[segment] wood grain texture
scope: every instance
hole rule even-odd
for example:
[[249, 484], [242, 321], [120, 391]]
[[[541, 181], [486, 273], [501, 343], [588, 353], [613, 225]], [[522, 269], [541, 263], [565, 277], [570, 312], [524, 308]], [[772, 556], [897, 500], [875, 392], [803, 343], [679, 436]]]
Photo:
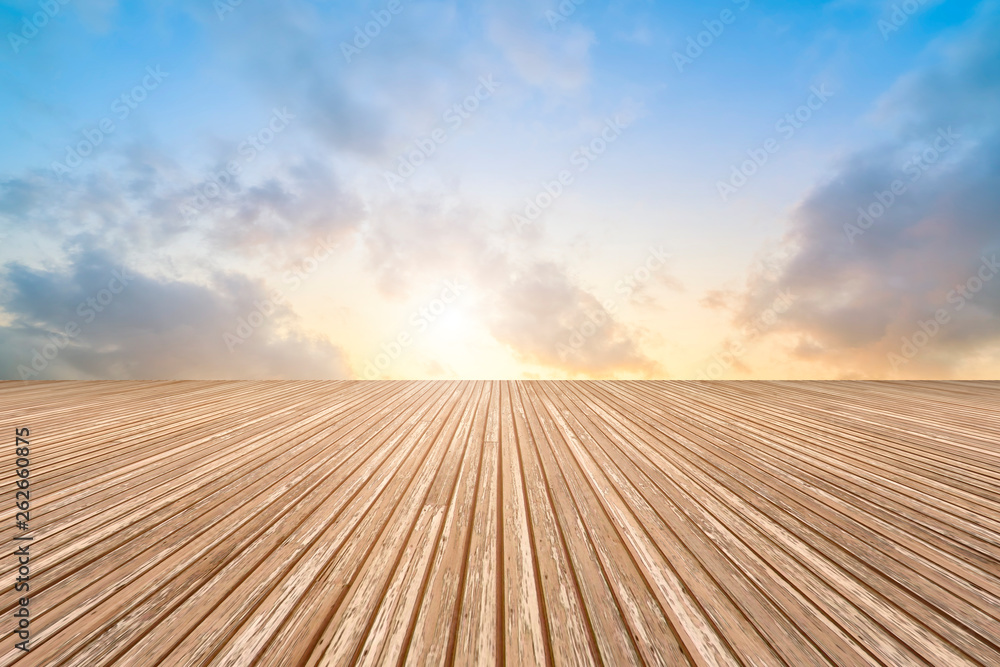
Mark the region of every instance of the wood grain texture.
[[[469, 382], [158, 382], [0, 383], [1, 465], [14, 469], [14, 428], [31, 429], [31, 653], [14, 649], [15, 557], [2, 559], [0, 665], [90, 666], [111, 665], [791, 665], [1000, 665], [1000, 382]], [[13, 483], [0, 539], [13, 546]]]

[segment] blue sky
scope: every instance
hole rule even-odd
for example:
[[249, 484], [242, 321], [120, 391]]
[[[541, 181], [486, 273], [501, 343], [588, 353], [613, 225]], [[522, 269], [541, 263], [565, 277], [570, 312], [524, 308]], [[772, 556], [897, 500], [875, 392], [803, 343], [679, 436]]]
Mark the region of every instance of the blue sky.
[[[996, 198], [1000, 14], [995, 2], [674, 3], [622, 2], [372, 2], [209, 3], [56, 0], [6, 3], [0, 9], [0, 110], [0, 339], [0, 375], [7, 379], [207, 377], [529, 377], [812, 378], [995, 377], [1000, 365], [997, 287], [987, 280], [959, 306], [952, 289], [987, 273], [1000, 236]], [[867, 230], [850, 226], [897, 179], [900, 193]], [[81, 305], [98, 296], [108, 302], [91, 322], [81, 322]], [[105, 286], [122, 266], [136, 277], [118, 293]], [[60, 168], [76, 147], [88, 153], [76, 167]], [[930, 157], [911, 177], [905, 167], [926, 150]], [[928, 334], [929, 323], [944, 308], [947, 321]]]

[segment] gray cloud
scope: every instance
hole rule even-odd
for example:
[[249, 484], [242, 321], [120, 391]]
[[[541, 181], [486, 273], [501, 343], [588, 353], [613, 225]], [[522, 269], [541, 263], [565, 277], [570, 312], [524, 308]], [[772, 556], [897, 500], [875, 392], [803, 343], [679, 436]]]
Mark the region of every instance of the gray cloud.
[[[0, 377], [7, 379], [199, 379], [342, 378], [350, 376], [339, 349], [325, 341], [314, 340], [296, 331], [296, 317], [287, 307], [277, 306], [242, 343], [229, 347], [223, 337], [270, 296], [261, 286], [242, 276], [214, 273], [211, 285], [180, 281], [163, 281], [123, 267], [108, 253], [86, 240], [70, 252], [69, 266], [55, 270], [41, 270], [10, 262], [4, 269], [2, 313], [7, 325], [0, 327]], [[24, 368], [38, 373], [23, 373]]]
[[[802, 358], [835, 364], [851, 375], [882, 374], [891, 367], [890, 358], [926, 319], [942, 308], [951, 316], [926, 348], [900, 371], [915, 376], [940, 374], [967, 355], [1000, 340], [1000, 279], [990, 283], [961, 309], [951, 291], [976, 276], [984, 255], [1000, 252], [1000, 43], [996, 38], [1000, 21], [995, 10], [988, 16], [978, 16], [959, 42], [942, 46], [938, 63], [903, 78], [883, 99], [878, 108], [880, 117], [895, 124], [897, 132], [892, 140], [850, 156], [829, 181], [816, 188], [797, 208], [783, 246], [789, 257], [777, 276], [752, 275], [738, 307], [737, 324], [747, 324], [785, 288], [795, 295], [794, 304], [772, 330], [796, 335], [799, 341], [793, 352]], [[957, 135], [957, 141], [935, 157], [934, 151], [947, 145], [937, 137]], [[872, 215], [871, 223], [862, 217], [858, 207]], [[903, 192], [892, 193], [894, 181]]]
[[0, 226], [14, 232], [24, 229], [65, 239], [79, 233], [95, 234], [110, 242], [131, 248], [158, 249], [186, 234], [194, 235], [203, 249], [244, 257], [266, 254], [273, 265], [294, 261], [320, 241], [354, 232], [365, 214], [359, 196], [343, 186], [329, 163], [306, 156], [290, 162], [261, 181], [243, 183], [237, 174], [226, 188], [216, 187], [220, 169], [194, 173], [184, 170], [154, 146], [131, 144], [68, 176], [58, 177], [46, 169], [0, 180]]

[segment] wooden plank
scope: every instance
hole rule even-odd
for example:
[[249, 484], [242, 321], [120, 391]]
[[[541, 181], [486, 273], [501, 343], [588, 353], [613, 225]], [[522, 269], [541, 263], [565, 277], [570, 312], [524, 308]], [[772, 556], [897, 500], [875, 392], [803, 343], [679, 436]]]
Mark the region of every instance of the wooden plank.
[[504, 586], [503, 597], [505, 605], [502, 611], [505, 642], [505, 662], [527, 666], [548, 664], [550, 660], [547, 654], [549, 630], [543, 617], [538, 581], [537, 565], [521, 467], [521, 460], [515, 427], [510, 385], [503, 382], [501, 388], [501, 425], [500, 432], [502, 468], [500, 472], [502, 490], [499, 498], [503, 511], [503, 550]]
[[464, 588], [461, 592], [456, 641], [452, 658], [457, 664], [491, 665], [504, 664], [501, 613], [503, 605], [499, 595], [502, 589], [500, 529], [502, 522], [499, 485], [500, 455], [500, 395], [498, 382], [492, 382], [484, 435], [480, 480], [472, 523], [471, 541], [468, 549]]

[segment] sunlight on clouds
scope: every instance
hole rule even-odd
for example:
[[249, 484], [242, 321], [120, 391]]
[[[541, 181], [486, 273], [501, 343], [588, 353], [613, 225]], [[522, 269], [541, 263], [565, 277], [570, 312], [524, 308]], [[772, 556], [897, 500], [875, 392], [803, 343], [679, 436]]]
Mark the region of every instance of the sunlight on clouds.
[[[546, 1], [393, 2], [394, 10], [303, 0], [287, 5], [225, 1], [222, 14], [210, 3], [74, 2], [6, 53], [0, 136], [0, 370], [9, 379], [34, 359], [47, 378], [207, 377], [520, 378], [982, 377], [998, 369], [1000, 280], [988, 283], [899, 369], [886, 361], [916, 337], [953, 289], [1000, 249], [997, 157], [1000, 153], [1000, 9], [996, 3], [928, 3], [882, 38], [886, 3], [733, 3], [741, 19], [716, 25], [721, 9], [690, 1], [668, 5]], [[142, 276], [50, 360], [35, 355], [75, 317], [75, 309], [123, 265]], [[765, 152], [776, 124], [827, 84], [835, 94]], [[901, 187], [893, 186], [942, 131], [961, 140]], [[0, 19], [14, 36], [37, 3], [17, 2]], [[123, 93], [143, 96], [110, 132], [104, 120]], [[843, 235], [861, 208], [888, 201], [861, 234]], [[689, 37], [700, 42], [696, 59], [679, 70], [672, 55]], [[167, 71], [163, 86], [137, 88], [136, 74]], [[716, 184], [735, 177], [740, 185], [721, 198]], [[852, 49], [829, 48], [833, 33]]]

